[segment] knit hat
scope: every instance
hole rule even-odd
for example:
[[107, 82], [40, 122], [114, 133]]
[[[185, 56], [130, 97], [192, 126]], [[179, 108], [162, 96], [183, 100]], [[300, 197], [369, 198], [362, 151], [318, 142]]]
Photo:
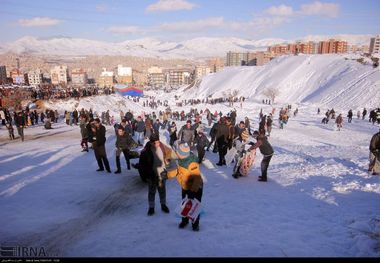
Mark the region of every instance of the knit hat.
[[246, 128], [241, 134], [241, 138], [244, 140], [247, 140], [249, 138], [249, 134]]
[[190, 156], [190, 148], [187, 143], [181, 143], [178, 147], [177, 154], [180, 159], [184, 159]]

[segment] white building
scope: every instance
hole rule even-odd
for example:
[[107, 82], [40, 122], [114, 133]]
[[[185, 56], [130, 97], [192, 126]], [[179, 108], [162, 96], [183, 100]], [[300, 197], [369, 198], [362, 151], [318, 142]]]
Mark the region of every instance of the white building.
[[132, 76], [132, 68], [130, 67], [123, 67], [122, 65], [118, 65], [117, 70], [117, 75], [120, 76]]
[[192, 69], [182, 68], [178, 68], [174, 69], [170, 69], [166, 70], [166, 79], [168, 84], [172, 87], [178, 87], [178, 86], [190, 84], [192, 80], [192, 74], [193, 70]]
[[51, 83], [55, 85], [62, 84], [67, 84], [68, 80], [68, 70], [67, 66], [55, 66], [51, 71]]
[[162, 87], [165, 85], [166, 81], [165, 75], [162, 68], [154, 66], [155, 67], [152, 67], [148, 68], [148, 84], [149, 86], [157, 88]]
[[206, 66], [196, 66], [195, 69], [195, 78], [197, 79], [201, 79], [202, 77], [207, 75], [213, 72], [213, 71], [210, 67]]
[[40, 69], [36, 69], [38, 70], [30, 71], [29, 71], [27, 75], [28, 75], [28, 79], [29, 85], [33, 86], [37, 86], [41, 84], [42, 84], [43, 80], [43, 75]]
[[370, 54], [375, 53], [380, 53], [380, 35], [377, 36], [373, 38], [371, 38], [370, 43], [369, 52]]

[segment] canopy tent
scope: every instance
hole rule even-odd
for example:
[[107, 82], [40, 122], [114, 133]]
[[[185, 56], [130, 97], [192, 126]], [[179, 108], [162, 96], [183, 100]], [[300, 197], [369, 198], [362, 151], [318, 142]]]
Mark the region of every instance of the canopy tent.
[[115, 91], [119, 94], [123, 96], [127, 96], [140, 97], [144, 96], [143, 92], [144, 91], [139, 89], [133, 88], [134, 87], [129, 88], [125, 85], [122, 85], [119, 84], [115, 85]]

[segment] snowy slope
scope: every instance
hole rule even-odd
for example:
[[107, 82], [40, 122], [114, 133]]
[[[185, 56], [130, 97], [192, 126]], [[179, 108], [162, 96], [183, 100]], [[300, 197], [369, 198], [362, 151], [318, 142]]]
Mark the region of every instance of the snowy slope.
[[265, 50], [268, 46], [277, 44], [293, 42], [297, 40], [313, 40], [317, 41], [331, 38], [346, 39], [349, 44], [369, 44], [370, 35], [339, 35], [337, 36], [308, 36], [304, 38], [293, 40], [288, 40], [272, 38], [257, 40], [248, 40], [239, 38], [229, 37], [212, 38], [210, 37], [200, 37], [180, 42], [172, 41], [162, 41], [152, 38], [145, 38], [114, 43], [91, 40], [86, 39], [62, 37], [44, 38], [39, 38], [27, 36], [7, 44], [1, 43], [4, 48], [0, 48], [1, 53], [9, 52], [18, 53], [24, 53], [38, 55], [73, 56], [98, 55], [117, 55], [168, 58], [200, 58], [214, 56], [225, 56], [228, 51], [238, 51], [242, 52], [246, 51]]
[[79, 112], [82, 108], [87, 109], [92, 108], [93, 112], [100, 117], [102, 112], [110, 111], [110, 116], [114, 116], [115, 121], [119, 121], [120, 109], [124, 109], [126, 108], [130, 109], [132, 113], [140, 115], [146, 110], [142, 105], [135, 103], [131, 100], [117, 94], [111, 94], [113, 95], [105, 96], [107, 95], [86, 98], [78, 100], [70, 99], [64, 102], [56, 101], [48, 101], [44, 103], [45, 108], [50, 109], [56, 109], [62, 114], [65, 110], [72, 111], [76, 108]]
[[284, 56], [276, 58], [264, 66], [254, 67], [231, 67], [227, 68], [223, 71], [204, 77], [199, 88], [195, 87], [184, 94], [184, 97], [192, 96], [200, 98], [212, 95], [212, 97], [224, 97], [223, 93], [239, 90], [239, 96], [244, 96], [257, 101], [267, 98], [262, 93], [268, 88], [277, 88], [280, 92], [277, 101], [281, 103], [317, 103], [331, 107], [345, 108], [374, 107], [379, 107], [380, 97], [380, 68], [375, 69], [370, 65], [363, 65], [354, 60], [348, 59], [341, 55], [301, 55], [297, 56]]
[[[60, 256], [94, 256], [98, 257], [161, 256], [187, 257], [191, 256], [218, 257], [379, 257], [380, 214], [378, 209], [380, 200], [380, 178], [368, 174], [368, 146], [371, 135], [379, 129], [366, 121], [354, 120], [352, 124], [345, 124], [341, 132], [334, 130], [334, 124], [322, 125], [314, 106], [300, 106], [298, 116], [290, 119], [284, 130], [278, 129], [276, 117], [270, 141], [276, 151], [269, 168], [269, 182], [263, 183], [257, 182], [262, 156], [259, 152], [255, 165], [248, 177], [236, 180], [231, 177], [232, 167], [216, 167], [217, 155], [209, 151], [201, 168], [204, 179], [203, 203], [205, 211], [200, 222], [200, 232], [193, 233], [190, 226], [183, 230], [178, 229], [179, 218], [175, 216], [174, 210], [180, 201], [180, 188], [175, 180], [167, 181], [167, 201], [171, 214], [161, 213], [156, 195], [156, 214], [148, 218], [147, 186], [141, 182], [135, 170], [128, 171], [122, 158], [122, 175], [95, 172], [97, 167], [92, 150], [88, 153], [80, 152], [80, 129], [75, 126], [68, 126], [61, 121], [53, 125], [54, 129], [47, 131], [40, 126], [27, 128], [25, 141], [8, 141], [6, 129], [0, 127], [0, 207], [3, 212], [0, 218], [0, 241], [1, 245], [44, 247], [49, 254]], [[120, 108], [115, 102], [118, 98], [111, 96], [99, 96], [92, 101], [80, 102], [79, 107], [85, 106], [100, 110], [107, 107], [115, 111], [133, 109], [137, 106], [129, 102]], [[249, 115], [254, 128], [258, 128], [258, 113], [262, 107], [265, 114], [271, 111], [271, 106], [246, 101], [242, 109], [238, 108], [238, 121]], [[106, 147], [111, 169], [115, 171], [114, 131], [108, 126]], [[230, 109], [225, 105], [197, 105], [198, 109], [222, 110], [226, 114]], [[178, 108], [174, 107], [174, 94], [162, 93], [157, 96], [168, 99], [171, 107], [176, 110], [189, 110], [190, 106]], [[69, 101], [52, 104], [60, 109], [70, 109], [75, 103]], [[167, 132], [160, 130], [162, 139], [167, 141]]]

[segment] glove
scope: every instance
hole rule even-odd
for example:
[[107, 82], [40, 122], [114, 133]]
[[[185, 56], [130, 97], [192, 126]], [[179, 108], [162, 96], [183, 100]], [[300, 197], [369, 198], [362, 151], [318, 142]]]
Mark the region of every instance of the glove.
[[232, 147], [232, 141], [229, 141], [228, 144], [228, 149], [231, 149]]

